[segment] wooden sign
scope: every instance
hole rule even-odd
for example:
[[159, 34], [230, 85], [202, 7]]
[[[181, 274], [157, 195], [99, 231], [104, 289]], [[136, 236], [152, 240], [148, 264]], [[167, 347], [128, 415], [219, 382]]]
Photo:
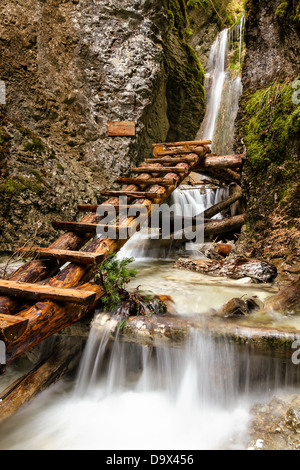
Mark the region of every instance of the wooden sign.
[[133, 121], [110, 121], [108, 122], [107, 135], [110, 136], [134, 136], [136, 135], [135, 126], [135, 122]]

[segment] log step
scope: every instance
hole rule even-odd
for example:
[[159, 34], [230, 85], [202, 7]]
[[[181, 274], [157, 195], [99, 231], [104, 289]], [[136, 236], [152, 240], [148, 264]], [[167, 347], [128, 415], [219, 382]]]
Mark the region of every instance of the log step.
[[[145, 185], [147, 186], [152, 185], [156, 185], [156, 184], [168, 187], [171, 186], [175, 185], [177, 183], [172, 179], [156, 178], [152, 178], [145, 180], [146, 179], [135, 177], [137, 178], [119, 178], [118, 177], [117, 182], [121, 184], [136, 185]], [[154, 162], [156, 160], [154, 159], [150, 159]]]
[[96, 292], [85, 291], [69, 288], [57, 288], [47, 285], [43, 285], [10, 281], [0, 280], [0, 294], [32, 300], [49, 300], [63, 302], [70, 302], [85, 305], [92, 305], [96, 298]]
[[82, 205], [78, 205], [77, 208], [79, 212], [97, 212], [99, 205], [81, 204]]
[[113, 207], [118, 213], [121, 210], [127, 210], [131, 208], [135, 208], [137, 211], [140, 210], [144, 210], [145, 206], [147, 209], [148, 205], [141, 205], [135, 204], [129, 205], [109, 204], [103, 204], [101, 205], [78, 205], [78, 210], [81, 212], [92, 212], [96, 213], [99, 207], [102, 207], [103, 211], [104, 210], [110, 211]]
[[100, 264], [103, 259], [103, 255], [95, 253], [84, 252], [80, 251], [73, 251], [53, 249], [48, 248], [34, 247], [26, 247], [17, 250], [27, 256], [35, 256], [41, 259], [55, 259], [60, 260], [66, 262], [72, 262], [81, 264], [86, 265], [96, 265]]
[[96, 231], [98, 224], [90, 223], [71, 222], [67, 221], [53, 221], [52, 224], [53, 228], [60, 230], [82, 233], [96, 233]]
[[212, 141], [210, 140], [203, 140], [201, 141], [187, 141], [179, 142], [167, 143], [153, 144], [153, 147], [162, 146], [170, 147], [185, 146], [196, 146], [211, 145]]
[[199, 168], [197, 164], [197, 170], [200, 171], [219, 169], [238, 168], [242, 166], [243, 162], [243, 155], [218, 156], [214, 155], [209, 155], [199, 162]]
[[[125, 191], [101, 191], [100, 195], [108, 197], [120, 197], [125, 196], [137, 199], [141, 198], [145, 198], [151, 200], [159, 200], [160, 198], [160, 193], [140, 192], [133, 191], [129, 191], [123, 190]], [[161, 195], [162, 196], [164, 196], [164, 194]]]
[[188, 156], [184, 157], [174, 157], [166, 158], [168, 157], [162, 158], [153, 158], [145, 159], [145, 163], [149, 164], [156, 163], [169, 164], [188, 163], [194, 163], [198, 161], [199, 157], [195, 156]]
[[29, 320], [18, 316], [14, 316], [10, 315], [0, 314], [0, 340], [7, 342], [11, 342], [16, 340], [21, 337], [26, 330], [28, 325]]
[[[133, 224], [133, 222], [127, 226], [121, 226], [114, 224], [103, 224], [97, 223], [99, 224], [87, 223], [80, 223], [64, 221], [55, 221], [51, 223], [55, 229], [83, 233], [91, 233], [96, 234], [100, 230], [105, 233], [104, 229], [112, 228], [118, 232], [122, 229], [122, 230], [127, 229], [131, 229], [138, 226], [140, 224]], [[131, 215], [130, 217], [135, 217], [135, 215]]]
[[189, 172], [187, 169], [178, 167], [163, 167], [147, 166], [149, 167], [144, 167], [132, 168], [132, 172], [135, 173], [148, 173], [165, 174], [170, 173], [181, 174], [185, 174]]
[[178, 148], [174, 150], [160, 150], [157, 148], [155, 152], [155, 156], [158, 157], [168, 156], [175, 155], [179, 155], [196, 154], [200, 156], [204, 154], [204, 150], [203, 147], [190, 147], [186, 148]]

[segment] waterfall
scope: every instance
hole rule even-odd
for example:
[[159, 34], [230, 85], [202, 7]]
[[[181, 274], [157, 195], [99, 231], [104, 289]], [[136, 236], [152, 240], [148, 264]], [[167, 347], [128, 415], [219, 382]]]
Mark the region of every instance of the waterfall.
[[[241, 69], [243, 45], [244, 14], [241, 19], [232, 29], [225, 29], [218, 36], [211, 47], [208, 70], [205, 87], [207, 91], [207, 108], [205, 117], [196, 139], [212, 140], [212, 150], [220, 155], [233, 154], [233, 141], [235, 121], [238, 112], [239, 100], [242, 92]], [[169, 205], [175, 207], [175, 215], [184, 215], [188, 217], [193, 217], [203, 212], [208, 208], [220, 202], [229, 195], [229, 188], [212, 189], [204, 186], [200, 189], [187, 189], [177, 188], [170, 197]], [[161, 247], [158, 240], [151, 240], [147, 228], [132, 237], [119, 253], [119, 257], [150, 258], [168, 258], [171, 254], [171, 248]], [[228, 63], [237, 52], [237, 72], [233, 73], [228, 67]], [[193, 249], [191, 244], [193, 256], [198, 256], [198, 251]], [[219, 214], [213, 218], [219, 219], [223, 218], [223, 214]]]
[[[170, 197], [168, 204], [173, 210], [174, 216], [180, 216], [193, 217], [204, 212], [208, 208], [220, 202], [229, 195], [229, 187], [215, 188], [207, 188], [204, 186], [200, 189], [183, 189], [180, 187], [175, 190]], [[160, 240], [151, 239], [151, 234], [146, 227], [139, 232], [135, 233], [120, 251], [118, 255], [120, 258], [131, 257], [138, 259], [150, 258], [155, 259], [166, 259], [172, 256], [172, 246], [161, 246]], [[190, 244], [191, 252], [195, 257], [199, 256], [197, 250], [193, 249], [193, 244]], [[224, 215], [218, 214], [213, 219], [222, 219]], [[158, 233], [155, 228], [152, 233]]]
[[244, 15], [242, 15], [240, 21], [233, 28], [223, 30], [218, 36], [212, 46], [210, 53], [208, 71], [206, 78], [205, 86], [207, 94], [207, 111], [197, 137], [199, 139], [207, 139], [212, 140], [212, 151], [220, 155], [233, 154], [233, 147], [235, 122], [238, 111], [239, 101], [242, 91], [241, 69], [243, 52], [243, 41]]
[[109, 329], [102, 339], [98, 335], [97, 316], [94, 321], [75, 386], [71, 392], [65, 384], [59, 384], [41, 395], [38, 399], [7, 423], [2, 424], [0, 449], [71, 450], [94, 450], [101, 449], [117, 451], [132, 449], [136, 450], [203, 450], [244, 449], [248, 439], [247, 432], [251, 415], [250, 410], [255, 403], [270, 399], [277, 387], [292, 392], [289, 388], [299, 377], [299, 370], [292, 370], [292, 362], [239, 351], [233, 343], [221, 338], [215, 340], [200, 332], [192, 331], [189, 340], [184, 349], [158, 347], [154, 349], [116, 341], [112, 345], [108, 343]]
[[206, 76], [206, 80], [209, 85], [205, 88], [209, 88], [207, 107], [207, 112], [200, 130], [200, 134], [199, 138], [213, 141], [215, 133], [216, 123], [220, 108], [224, 84], [226, 76], [225, 65], [226, 55], [228, 43], [228, 29], [223, 30], [213, 44], [210, 52], [208, 72]]

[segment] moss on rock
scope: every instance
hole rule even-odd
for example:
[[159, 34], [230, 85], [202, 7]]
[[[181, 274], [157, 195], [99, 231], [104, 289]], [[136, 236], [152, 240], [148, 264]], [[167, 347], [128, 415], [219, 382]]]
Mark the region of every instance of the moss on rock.
[[204, 71], [195, 51], [188, 43], [186, 33], [188, 26], [187, 4], [185, 0], [169, 0], [167, 4], [168, 12], [171, 22], [170, 27], [163, 42], [165, 69], [168, 77], [167, 88], [168, 118], [170, 125], [168, 140], [180, 140], [185, 139], [189, 140], [194, 138], [204, 117], [205, 109]]
[[248, 164], [252, 175], [256, 177], [258, 172], [272, 164], [279, 165], [289, 160], [290, 151], [290, 145], [300, 131], [300, 106], [294, 103], [293, 96], [295, 92], [293, 85], [294, 81], [289, 80], [282, 83], [274, 83], [268, 87], [257, 91], [253, 94], [245, 94], [242, 100], [245, 111], [243, 122], [244, 139], [248, 150]]

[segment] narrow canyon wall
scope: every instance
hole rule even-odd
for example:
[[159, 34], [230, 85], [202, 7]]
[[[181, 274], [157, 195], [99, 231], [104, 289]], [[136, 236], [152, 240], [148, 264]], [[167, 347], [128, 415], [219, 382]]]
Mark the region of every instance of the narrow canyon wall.
[[[38, 226], [40, 227], [35, 243], [47, 245], [56, 235], [50, 226], [53, 219], [76, 219], [76, 203], [94, 203], [99, 201], [99, 191], [112, 187], [117, 176], [128, 174], [132, 166], [151, 154], [152, 143], [169, 139], [194, 139], [204, 114], [203, 70], [193, 50], [184, 39], [187, 21], [186, 2], [182, 0], [119, 0], [2, 0], [0, 16], [0, 80], [5, 81], [7, 98], [6, 104], [0, 108], [0, 251], [13, 250], [27, 239], [33, 237]], [[132, 120], [136, 122], [136, 137], [107, 137], [107, 123], [111, 121]]]
[[245, 33], [246, 53], [243, 71], [243, 84], [244, 90], [240, 105], [240, 110], [237, 123], [236, 148], [238, 152], [243, 150], [242, 138], [247, 150], [247, 158], [245, 166], [243, 187], [247, 203], [248, 222], [243, 231], [239, 246], [239, 253], [251, 257], [260, 257], [268, 260], [277, 266], [280, 274], [279, 279], [290, 280], [300, 275], [300, 234], [299, 230], [300, 208], [299, 160], [300, 148], [300, 85], [299, 77], [300, 65], [300, 25], [299, 2], [291, 1], [286, 2], [261, 0], [247, 0], [246, 5], [246, 29]]

